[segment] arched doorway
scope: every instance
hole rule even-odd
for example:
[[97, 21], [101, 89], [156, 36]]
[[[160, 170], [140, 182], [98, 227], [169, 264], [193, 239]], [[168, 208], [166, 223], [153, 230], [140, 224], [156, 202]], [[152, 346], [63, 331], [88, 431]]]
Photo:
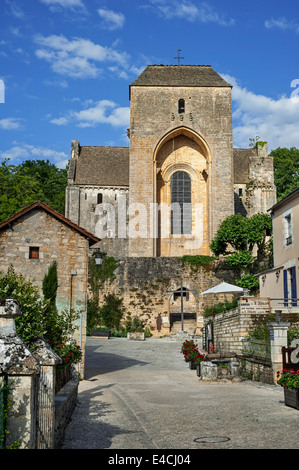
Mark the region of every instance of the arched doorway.
[[203, 140], [188, 129], [182, 128], [171, 132], [161, 140], [156, 150], [154, 158], [156, 181], [156, 201], [158, 205], [158, 216], [157, 221], [158, 225], [156, 249], [156, 256], [182, 256], [186, 254], [209, 254], [209, 224], [208, 220], [210, 183], [208, 173], [209, 175], [210, 154], [206, 145]]

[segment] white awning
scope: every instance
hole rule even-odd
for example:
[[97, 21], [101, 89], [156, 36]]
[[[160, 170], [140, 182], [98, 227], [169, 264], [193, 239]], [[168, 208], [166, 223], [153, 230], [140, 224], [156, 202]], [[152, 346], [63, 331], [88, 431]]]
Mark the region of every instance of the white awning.
[[201, 293], [201, 295], [208, 294], [215, 294], [226, 293], [243, 292], [244, 294], [244, 289], [240, 287], [224, 282], [221, 283]]

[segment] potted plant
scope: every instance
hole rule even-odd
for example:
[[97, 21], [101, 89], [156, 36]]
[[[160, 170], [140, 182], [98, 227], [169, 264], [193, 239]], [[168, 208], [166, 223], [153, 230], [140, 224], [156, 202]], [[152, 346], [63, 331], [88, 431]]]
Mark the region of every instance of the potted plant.
[[196, 358], [194, 362], [195, 363], [197, 376], [198, 376], [202, 375], [200, 373], [200, 365], [203, 360], [205, 360], [206, 356], [204, 354], [200, 354], [199, 352], [199, 354]]
[[196, 369], [195, 361], [199, 354], [197, 347], [195, 347], [186, 352], [186, 356], [189, 363], [189, 368], [193, 370], [194, 369]]
[[227, 375], [228, 373], [228, 363], [221, 363], [220, 365], [221, 375]]
[[136, 315], [132, 320], [129, 318], [127, 319], [126, 324], [127, 334], [127, 338], [130, 340], [145, 340], [144, 322], [138, 317]]
[[196, 348], [196, 346], [193, 340], [185, 340], [182, 346], [181, 351], [181, 352], [184, 356], [186, 362], [189, 362], [190, 358], [189, 359], [190, 353], [190, 351]]
[[282, 373], [277, 371], [277, 383], [284, 388], [284, 393], [285, 405], [292, 407], [299, 410], [299, 370], [296, 371], [292, 369], [291, 370], [283, 369]]

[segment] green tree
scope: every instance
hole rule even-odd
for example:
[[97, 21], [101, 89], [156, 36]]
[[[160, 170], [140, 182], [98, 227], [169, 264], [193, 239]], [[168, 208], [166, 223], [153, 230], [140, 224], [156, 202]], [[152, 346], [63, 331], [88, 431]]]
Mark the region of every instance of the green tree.
[[272, 221], [269, 214], [258, 213], [247, 219], [239, 214], [232, 215], [225, 219], [220, 226], [210, 246], [212, 251], [216, 256], [223, 255], [227, 255], [226, 260], [228, 266], [232, 269], [239, 271], [240, 279], [236, 281], [240, 287], [247, 288], [253, 291], [257, 289], [259, 284], [258, 280], [252, 273], [254, 266], [255, 259], [252, 252], [255, 246], [257, 249], [257, 260], [260, 261], [272, 255], [270, 248], [271, 247]]
[[[239, 214], [235, 214], [226, 218], [221, 224], [213, 240], [210, 245], [211, 249], [216, 256], [230, 254], [232, 248], [236, 253], [247, 252], [251, 253], [256, 245], [260, 253], [264, 253], [266, 246], [267, 239], [272, 235], [272, 225], [271, 216], [268, 214], [258, 213], [249, 218], [246, 218]], [[243, 254], [243, 261], [245, 257]]]
[[39, 183], [36, 179], [31, 176], [24, 170], [22, 171], [20, 167], [8, 163], [8, 160], [4, 160], [0, 166], [0, 221], [2, 221], [34, 202], [43, 198], [43, 193]]
[[277, 191], [277, 200], [279, 201], [297, 187], [299, 186], [299, 149], [294, 147], [288, 148], [282, 148], [278, 147], [277, 149], [271, 151], [270, 156], [273, 157], [274, 167], [274, 179]]
[[47, 300], [53, 305], [57, 304], [56, 303], [56, 299], [58, 286], [57, 261], [53, 261], [48, 270], [48, 272], [44, 277], [42, 286], [43, 290], [43, 294], [46, 301]]
[[43, 193], [41, 201], [49, 205], [63, 215], [65, 211], [65, 192], [67, 184], [67, 169], [60, 169], [58, 168], [48, 160], [25, 160], [20, 166], [20, 170], [37, 181]]

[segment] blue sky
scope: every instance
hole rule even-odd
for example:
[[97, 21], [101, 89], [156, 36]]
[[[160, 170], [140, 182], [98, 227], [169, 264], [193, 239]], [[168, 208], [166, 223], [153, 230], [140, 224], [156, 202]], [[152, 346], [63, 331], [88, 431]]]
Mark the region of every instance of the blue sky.
[[12, 163], [17, 164], [26, 159], [48, 159], [60, 167], [64, 167], [70, 155], [71, 140], [79, 140], [82, 145], [104, 145], [129, 146], [125, 131], [129, 126], [129, 85], [148, 64], [176, 64], [177, 49], [182, 49], [182, 64], [210, 65], [233, 85], [233, 112], [234, 146], [247, 148], [251, 137], [260, 136], [262, 140], [267, 140], [270, 148], [299, 146], [299, 0], [264, 1], [176, 0], [1, 0], [0, 73], [0, 158], [10, 158]]

